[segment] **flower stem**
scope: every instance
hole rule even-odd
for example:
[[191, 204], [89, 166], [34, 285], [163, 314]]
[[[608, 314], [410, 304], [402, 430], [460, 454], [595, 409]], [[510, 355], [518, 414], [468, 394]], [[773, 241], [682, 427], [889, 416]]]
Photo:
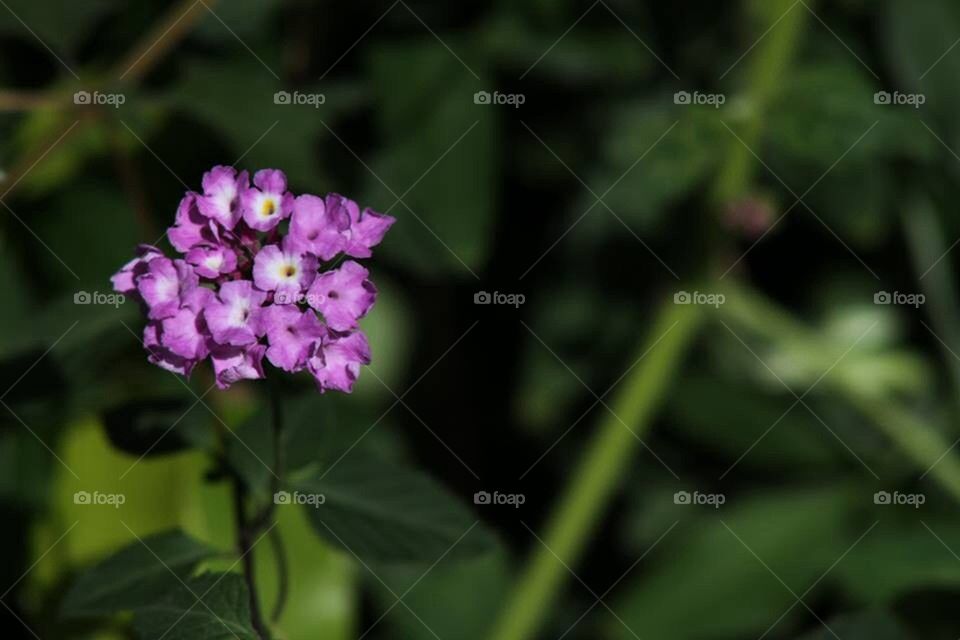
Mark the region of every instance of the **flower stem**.
[[543, 535], [544, 544], [539, 546], [490, 636], [495, 640], [521, 640], [533, 636], [566, 577], [570, 566], [574, 566], [601, 513], [617, 488], [640, 438], [645, 433], [674, 373], [695, 336], [701, 315], [700, 309], [693, 305], [674, 305], [671, 300], [662, 304], [650, 335], [639, 353], [635, 366], [623, 381], [612, 403], [610, 414], [598, 428]]
[[278, 529], [274, 528], [268, 534], [270, 539], [277, 568], [278, 584], [278, 590], [277, 595], [271, 615], [271, 621], [275, 624], [278, 622], [284, 610], [289, 590], [289, 576], [287, 556], [282, 537]]
[[270, 636], [263, 619], [260, 608], [260, 602], [256, 582], [255, 565], [253, 553], [254, 538], [256, 534], [251, 522], [246, 518], [246, 510], [247, 492], [241, 480], [237, 479], [234, 483], [234, 504], [238, 543], [238, 550], [242, 558], [243, 572], [248, 590], [251, 623], [258, 637], [262, 640], [269, 640]]
[[274, 525], [275, 509], [274, 495], [284, 487], [282, 482], [284, 463], [282, 395], [278, 385], [268, 381], [271, 416], [270, 423], [274, 461], [269, 499], [262, 509], [252, 517], [247, 517], [246, 509], [248, 496], [246, 487], [241, 478], [234, 478], [234, 501], [239, 554], [241, 554], [248, 591], [251, 622], [259, 638], [269, 640], [271, 636], [261, 610], [259, 593], [257, 588], [253, 547], [261, 533], [266, 531], [271, 540], [280, 583], [277, 600], [274, 606], [272, 620], [276, 620], [283, 611], [287, 593], [287, 573], [286, 558], [280, 536]]

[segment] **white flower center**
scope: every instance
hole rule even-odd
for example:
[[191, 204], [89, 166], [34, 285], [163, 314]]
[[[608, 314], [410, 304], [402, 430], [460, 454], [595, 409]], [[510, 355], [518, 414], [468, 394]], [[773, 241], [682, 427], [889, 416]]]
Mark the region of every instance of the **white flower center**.
[[223, 263], [223, 255], [218, 253], [216, 254], [212, 254], [208, 256], [204, 259], [204, 265], [209, 269], [215, 271], [219, 271]]
[[283, 261], [278, 264], [278, 277], [282, 280], [296, 280], [299, 274], [299, 267], [294, 261]]
[[259, 211], [261, 218], [269, 218], [275, 214], [279, 207], [275, 198], [271, 196], [266, 196], [262, 199]]
[[236, 326], [244, 326], [249, 316], [250, 311], [248, 300], [241, 300], [233, 303], [231, 307], [229, 318], [231, 325]]

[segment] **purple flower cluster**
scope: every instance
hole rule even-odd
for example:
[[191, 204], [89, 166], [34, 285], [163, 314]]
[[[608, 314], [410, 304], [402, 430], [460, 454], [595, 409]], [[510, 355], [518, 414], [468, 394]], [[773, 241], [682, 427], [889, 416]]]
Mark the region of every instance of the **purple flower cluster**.
[[338, 194], [294, 196], [288, 189], [285, 173], [270, 169], [260, 170], [252, 177], [229, 166], [216, 166], [203, 176], [203, 193], [187, 192], [166, 235], [182, 258], [169, 259], [153, 246], [141, 244], [135, 257], [111, 278], [116, 291], [141, 300], [148, 319], [143, 338], [151, 363], [185, 376], [201, 361], [209, 357], [220, 389], [240, 380], [264, 378], [263, 359], [286, 372], [310, 371], [320, 390], [351, 391], [361, 365], [370, 363], [370, 348], [358, 322], [374, 305], [376, 290], [365, 267], [350, 259], [332, 262], [337, 257], [367, 258], [396, 219], [357, 207], [357, 203]]

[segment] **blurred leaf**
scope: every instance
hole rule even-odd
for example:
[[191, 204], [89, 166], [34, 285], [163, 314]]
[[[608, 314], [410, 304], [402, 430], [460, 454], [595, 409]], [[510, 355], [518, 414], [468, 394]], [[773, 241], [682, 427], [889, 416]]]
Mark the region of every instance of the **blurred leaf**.
[[235, 573], [218, 574], [208, 573], [188, 579], [185, 586], [178, 585], [165, 596], [137, 609], [134, 616], [134, 627], [144, 640], [163, 637], [173, 640], [254, 640], [258, 637], [251, 627], [248, 590], [242, 577]]
[[[853, 246], [875, 248], [883, 242], [896, 227], [897, 217], [893, 204], [896, 200], [896, 184], [894, 172], [884, 165], [874, 162], [864, 162], [853, 165], [842, 163], [827, 175], [823, 180], [804, 200], [813, 210], [813, 214], [802, 205], [797, 205], [799, 216], [811, 216], [810, 224], [819, 227], [827, 234], [836, 233], [846, 243]], [[821, 227], [814, 214], [830, 229]]]
[[926, 296], [925, 313], [930, 319], [942, 356], [952, 374], [955, 389], [960, 389], [960, 361], [952, 355], [960, 349], [960, 307], [954, 275], [951, 266], [954, 262], [948, 254], [948, 235], [944, 228], [946, 222], [952, 218], [948, 213], [939, 213], [928, 196], [920, 193], [912, 193], [901, 206], [904, 228], [915, 272], [920, 274], [918, 284]]
[[909, 640], [914, 637], [905, 629], [897, 619], [887, 612], [877, 611], [840, 616], [828, 621], [829, 629], [824, 627], [803, 636], [799, 640], [824, 640], [840, 638], [847, 640]]
[[841, 461], [843, 453], [822, 426], [801, 406], [786, 414], [794, 399], [787, 395], [776, 398], [751, 385], [725, 377], [703, 374], [689, 376], [677, 384], [671, 398], [669, 408], [671, 418], [680, 430], [732, 461], [751, 449], [751, 455], [743, 457], [743, 463], [751, 467], [779, 470], [789, 467], [799, 471], [820, 467], [834, 467]]
[[[125, 200], [121, 191], [90, 184], [85, 184], [61, 194], [49, 211], [34, 214], [34, 219], [28, 222], [51, 251], [39, 245], [33, 256], [39, 261], [48, 277], [71, 288], [85, 286], [105, 294], [112, 293], [109, 277], [131, 258], [133, 250], [141, 236], [129, 203]], [[30, 211], [22, 211], [21, 216], [30, 216]]]
[[[89, 163], [96, 157], [105, 154], [109, 147], [108, 128], [99, 122], [78, 121], [75, 114], [54, 109], [39, 109], [32, 112], [19, 123], [15, 133], [16, 146], [25, 154], [32, 151], [39, 154], [48, 151], [43, 160], [28, 171], [17, 186], [18, 192], [33, 196], [55, 193], [67, 182], [89, 167]], [[51, 146], [58, 139], [55, 148]]]
[[112, 613], [146, 606], [161, 598], [171, 590], [180, 589], [180, 581], [188, 576], [199, 562], [214, 556], [218, 551], [178, 531], [168, 531], [135, 541], [87, 570], [76, 580], [66, 595], [62, 607], [63, 614], [71, 617]]
[[[310, 144], [331, 120], [355, 102], [354, 93], [340, 86], [324, 90], [324, 103], [314, 107], [309, 104], [277, 103], [274, 95], [281, 90], [293, 94], [293, 88], [284, 86], [253, 58], [244, 56], [224, 65], [196, 59], [184, 65], [185, 71], [181, 84], [167, 93], [166, 98], [170, 104], [197, 118], [225, 137], [233, 155], [222, 159], [222, 164], [233, 164], [243, 155], [242, 166], [251, 168], [280, 167], [287, 173], [296, 188], [300, 185], [316, 192], [320, 171], [316, 149]], [[299, 92], [310, 94], [321, 92], [303, 87]]]
[[[642, 312], [640, 301], [607, 296], [585, 280], [546, 290], [533, 301], [533, 315], [529, 322], [533, 331], [551, 350], [535, 339], [528, 340], [523, 348], [522, 371], [519, 390], [514, 399], [514, 409], [522, 421], [536, 429], [565, 429], [577, 416], [568, 416], [575, 403], [591, 396], [578, 377], [598, 393], [615, 379], [632, 363], [622, 362], [622, 371], [612, 372], [606, 364], [612, 358], [618, 360], [622, 359], [622, 344], [635, 339], [637, 314]], [[599, 334], [593, 332], [597, 317], [603, 315], [604, 331]], [[561, 363], [550, 350], [562, 357]], [[563, 363], [577, 373], [572, 374]]]
[[[672, 98], [661, 95], [657, 103], [636, 102], [618, 106], [609, 117], [602, 144], [603, 157], [588, 183], [598, 196], [612, 188], [603, 201], [638, 234], [655, 228], [663, 221], [666, 208], [703, 182], [720, 160], [724, 145], [730, 136], [719, 121], [724, 113], [711, 108], [686, 107], [681, 111], [660, 106]], [[597, 204], [584, 219], [583, 224], [592, 238], [614, 229], [618, 234], [624, 231], [619, 221], [601, 204]], [[577, 203], [571, 215], [577, 217], [593, 205], [595, 198], [587, 192]]]
[[4, 0], [5, 10], [0, 13], [0, 34], [17, 37], [39, 47], [51, 47], [57, 55], [68, 60], [67, 64], [75, 67], [73, 72], [79, 72], [75, 62], [71, 62], [67, 55], [88, 33], [92, 26], [115, 4], [114, 0], [85, 0], [81, 2], [67, 2], [58, 4], [56, 8], [29, 0]]
[[419, 472], [393, 463], [352, 452], [324, 473], [314, 472], [291, 481], [291, 486], [302, 493], [325, 495], [325, 503], [314, 508], [305, 507], [318, 534], [333, 544], [347, 547], [347, 551], [367, 563], [433, 563], [449, 551], [448, 559], [472, 557], [495, 548], [493, 537], [458, 500], [428, 477]]
[[[5, 300], [18, 302], [6, 305], [4, 313], [0, 314], [0, 336], [22, 336], [30, 315], [29, 311], [34, 305], [34, 294], [29, 286], [22, 269], [11, 249], [11, 241], [4, 236], [0, 241], [0, 296]], [[0, 358], [4, 350], [0, 346]]]
[[271, 39], [262, 37], [275, 32], [270, 20], [282, 4], [282, 0], [231, 0], [227, 2], [219, 2], [209, 11], [194, 29], [194, 35], [199, 38], [219, 43], [225, 42], [233, 44], [236, 38], [246, 41], [250, 39], [253, 43]]
[[[383, 622], [396, 630], [390, 635], [414, 640], [429, 640], [437, 637], [464, 640], [480, 640], [487, 637], [487, 633], [510, 587], [510, 573], [506, 558], [500, 553], [479, 556], [474, 559], [439, 564], [423, 577], [423, 568], [387, 568], [379, 574], [397, 595], [403, 594], [415, 584], [403, 600], [416, 613], [416, 617], [403, 607], [395, 607]], [[397, 598], [382, 588], [379, 594], [384, 607], [390, 607]]]
[[885, 519], [837, 566], [836, 576], [851, 595], [864, 604], [873, 605], [888, 604], [909, 591], [927, 588], [945, 588], [954, 589], [960, 586], [960, 564], [944, 544], [951, 549], [960, 548], [960, 525], [945, 519], [925, 515], [922, 522], [915, 520], [909, 522]]
[[211, 417], [195, 398], [181, 393], [180, 397], [172, 397], [132, 400], [112, 407], [103, 413], [103, 424], [112, 445], [120, 450], [135, 456], [161, 455], [179, 451], [192, 446], [213, 449]]
[[[766, 126], [766, 139], [773, 149], [776, 165], [785, 162], [803, 163], [817, 167], [810, 182], [841, 158], [847, 166], [863, 162], [874, 163], [878, 156], [904, 156], [916, 159], [930, 158], [937, 144], [922, 128], [917, 119], [918, 114], [911, 108], [876, 104], [874, 98], [876, 89], [856, 62], [843, 60], [825, 61], [795, 71], [771, 108]], [[807, 189], [804, 185], [791, 185], [794, 191], [801, 193]]]
[[[627, 626], [643, 637], [669, 637], [676, 640], [752, 636], [763, 632], [796, 601], [788, 588], [799, 594], [807, 590], [862, 532], [851, 533], [850, 495], [841, 487], [822, 490], [782, 490], [746, 500], [729, 497], [723, 513], [705, 515], [693, 526], [682, 524], [657, 547], [646, 575], [625, 586], [612, 608], [620, 614]], [[623, 638], [634, 637], [620, 624], [610, 623], [612, 637]]]
[[[922, 92], [927, 100], [924, 110], [933, 111], [940, 126], [951, 126], [951, 134], [943, 133], [942, 137], [956, 141], [957, 132], [955, 114], [960, 102], [960, 88], [955, 80], [960, 73], [960, 55], [953, 49], [960, 26], [960, 12], [956, 3], [949, 0], [927, 0], [919, 4], [908, 0], [890, 0], [884, 4], [882, 40], [887, 61], [895, 74], [898, 86], [890, 89], [898, 89], [902, 92]], [[926, 139], [932, 139], [926, 131]]]
[[649, 74], [656, 61], [651, 55], [637, 55], [638, 40], [610, 16], [611, 27], [607, 29], [575, 29], [557, 42], [557, 34], [541, 34], [530, 29], [513, 17], [501, 14], [502, 18], [489, 26], [483, 34], [484, 45], [499, 62], [523, 73], [530, 71], [534, 77], [550, 76], [566, 85], [574, 86], [608, 83], [612, 81], [633, 82]]
[[[483, 88], [465, 67], [432, 37], [419, 40], [374, 47], [369, 60], [372, 83], [376, 91], [378, 125], [385, 145], [371, 166], [377, 177], [368, 177], [370, 203], [398, 218], [383, 249], [420, 273], [469, 275], [468, 269], [481, 269], [487, 258], [493, 224], [493, 209], [498, 197], [498, 110], [510, 106], [474, 103], [474, 93]], [[485, 70], [469, 55], [471, 68], [485, 78]], [[402, 195], [404, 204], [392, 205]], [[456, 47], [464, 55], [463, 47]]]

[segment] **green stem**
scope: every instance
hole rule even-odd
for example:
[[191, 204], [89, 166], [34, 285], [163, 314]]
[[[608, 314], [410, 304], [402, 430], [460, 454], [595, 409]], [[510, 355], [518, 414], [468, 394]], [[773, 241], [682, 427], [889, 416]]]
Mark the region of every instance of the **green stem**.
[[260, 639], [269, 640], [271, 636], [262, 612], [257, 585], [253, 547], [262, 531], [269, 531], [281, 585], [273, 611], [274, 619], [282, 612], [286, 597], [286, 559], [279, 534], [274, 527], [275, 507], [274, 494], [283, 488], [282, 480], [284, 463], [282, 395], [278, 386], [268, 382], [271, 411], [271, 430], [274, 461], [272, 485], [268, 503], [258, 512], [251, 516], [247, 514], [248, 491], [242, 478], [234, 477], [234, 505], [238, 544], [238, 550], [242, 557], [243, 571], [249, 594], [249, 603], [252, 625]]
[[756, 51], [750, 54], [752, 60], [744, 79], [744, 90], [741, 97], [747, 114], [737, 135], [740, 139], [731, 139], [718, 175], [712, 188], [712, 201], [720, 207], [743, 196], [753, 181], [753, 172], [757, 165], [754, 153], [759, 153], [765, 113], [781, 88], [783, 81], [809, 17], [809, 12], [791, 0], [763, 0], [748, 3], [751, 22], [756, 22], [758, 32], [763, 32], [776, 23], [774, 29], [761, 40]]
[[278, 585], [277, 597], [275, 601], [273, 610], [271, 614], [271, 621], [275, 624], [279, 621], [285, 607], [289, 589], [289, 574], [286, 550], [283, 541], [282, 536], [277, 528], [272, 528], [269, 533], [269, 537], [271, 544], [277, 569]]
[[246, 512], [247, 492], [242, 479], [234, 478], [234, 506], [235, 524], [237, 531], [237, 548], [242, 560], [243, 572], [248, 591], [251, 623], [255, 632], [260, 640], [270, 640], [270, 635], [262, 615], [260, 607], [260, 600], [257, 587], [253, 549], [255, 543], [256, 529], [248, 518]]
[[495, 640], [522, 640], [533, 635], [565, 580], [569, 578], [567, 566], [575, 565], [601, 514], [614, 493], [639, 441], [645, 433], [671, 379], [695, 335], [702, 311], [697, 306], [674, 305], [671, 300], [662, 304], [650, 335], [640, 352], [641, 361], [624, 380], [611, 405], [611, 410], [598, 429], [542, 537], [545, 544], [538, 546], [530, 563], [518, 583], [491, 637]]

